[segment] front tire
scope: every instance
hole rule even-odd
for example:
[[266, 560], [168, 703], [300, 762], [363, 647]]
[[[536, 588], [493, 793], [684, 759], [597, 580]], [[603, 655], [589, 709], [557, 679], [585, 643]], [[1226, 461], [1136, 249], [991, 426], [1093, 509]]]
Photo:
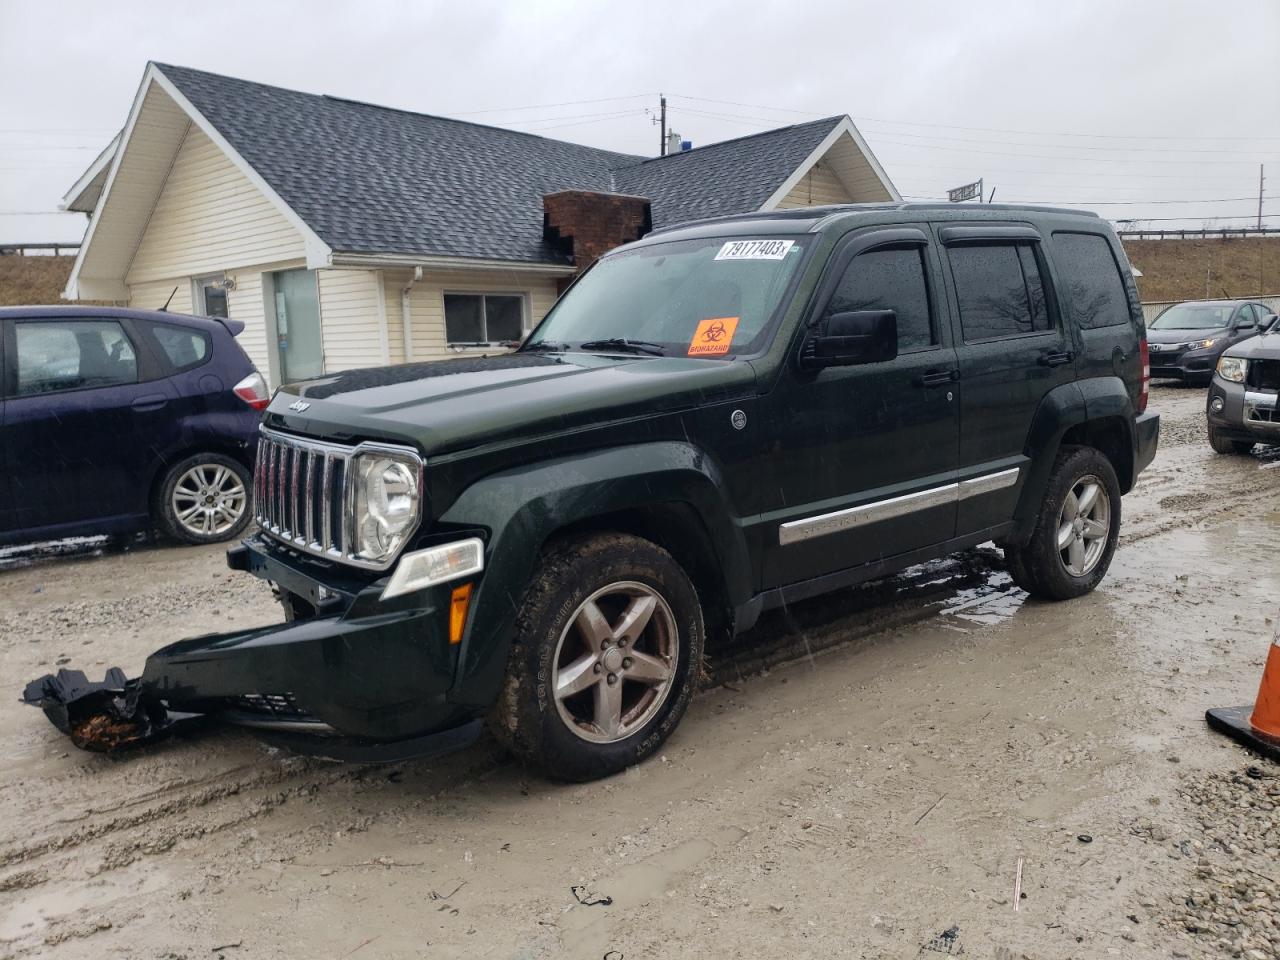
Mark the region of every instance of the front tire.
[[1014, 583], [1036, 598], [1054, 600], [1072, 599], [1092, 591], [1106, 574], [1115, 551], [1121, 516], [1121, 496], [1118, 481], [1110, 461], [1099, 451], [1091, 447], [1067, 447], [1058, 453], [1030, 541], [1023, 546], [1004, 548], [1009, 571]]
[[631, 535], [608, 533], [561, 541], [543, 554], [538, 571], [522, 596], [503, 689], [489, 719], [496, 737], [522, 759], [558, 780], [583, 781], [611, 775], [645, 759], [658, 749], [682, 718], [696, 689], [704, 644], [704, 627], [696, 590], [679, 564], [658, 545]]
[[157, 491], [153, 512], [158, 525], [168, 537], [192, 544], [214, 543], [231, 539], [243, 532], [250, 519], [251, 478], [248, 469], [237, 460], [217, 453], [201, 453], [187, 458], [170, 468]]
[[1223, 436], [1210, 428], [1208, 432], [1208, 437], [1211, 448], [1217, 453], [1225, 455], [1245, 455], [1251, 453], [1255, 443], [1248, 441], [1235, 441]]

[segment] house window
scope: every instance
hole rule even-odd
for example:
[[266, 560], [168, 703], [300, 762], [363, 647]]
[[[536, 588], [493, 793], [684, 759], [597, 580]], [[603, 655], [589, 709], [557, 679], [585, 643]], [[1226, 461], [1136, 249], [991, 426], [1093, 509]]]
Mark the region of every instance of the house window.
[[525, 296], [521, 294], [463, 294], [445, 293], [444, 298], [446, 336], [449, 346], [462, 345], [518, 342], [525, 333]]
[[196, 315], [223, 318], [229, 318], [226, 282], [223, 275], [196, 278], [193, 282], [194, 290], [193, 301]]

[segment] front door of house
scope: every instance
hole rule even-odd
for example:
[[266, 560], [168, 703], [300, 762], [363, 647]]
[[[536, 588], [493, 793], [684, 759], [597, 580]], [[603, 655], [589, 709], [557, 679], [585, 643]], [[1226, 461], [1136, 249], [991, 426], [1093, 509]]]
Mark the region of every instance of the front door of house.
[[276, 345], [282, 383], [296, 382], [321, 376], [324, 371], [324, 359], [316, 272], [304, 269], [275, 272], [272, 276], [274, 293]]

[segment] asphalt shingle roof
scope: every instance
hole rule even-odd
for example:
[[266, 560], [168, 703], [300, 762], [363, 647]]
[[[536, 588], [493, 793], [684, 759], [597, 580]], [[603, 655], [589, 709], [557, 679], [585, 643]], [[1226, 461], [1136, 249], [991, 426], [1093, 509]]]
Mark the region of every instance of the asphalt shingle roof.
[[155, 65], [323, 241], [340, 253], [387, 253], [561, 263], [565, 258], [543, 239], [543, 194], [569, 189], [624, 193], [650, 198], [654, 227], [705, 217], [757, 210], [842, 118], [831, 118], [724, 142], [667, 157], [647, 159], [499, 128], [284, 89], [176, 66]]

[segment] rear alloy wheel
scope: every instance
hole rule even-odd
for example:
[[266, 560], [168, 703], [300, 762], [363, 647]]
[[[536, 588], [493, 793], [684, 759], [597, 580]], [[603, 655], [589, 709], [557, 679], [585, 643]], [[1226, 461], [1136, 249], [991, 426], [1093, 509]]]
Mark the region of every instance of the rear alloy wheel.
[[681, 719], [694, 693], [702, 657], [704, 630], [697, 593], [682, 568], [664, 549], [649, 541], [623, 534], [607, 533], [562, 540], [543, 553], [537, 573], [522, 596], [504, 687], [489, 719], [495, 735], [518, 756], [555, 778], [580, 781], [610, 775], [644, 759], [658, 749]]
[[1114, 469], [1105, 455], [1092, 447], [1068, 447], [1058, 453], [1030, 540], [1025, 545], [1005, 547], [1009, 573], [1016, 584], [1036, 598], [1058, 600], [1070, 599], [1092, 591], [1106, 573], [1115, 551], [1120, 521], [1121, 495]]
[[219, 454], [208, 453], [195, 455], [175, 465], [167, 474], [158, 494], [156, 508], [157, 519], [164, 532], [172, 537], [190, 543], [209, 543], [227, 540], [239, 534], [248, 523], [251, 482], [247, 469], [237, 461]]

